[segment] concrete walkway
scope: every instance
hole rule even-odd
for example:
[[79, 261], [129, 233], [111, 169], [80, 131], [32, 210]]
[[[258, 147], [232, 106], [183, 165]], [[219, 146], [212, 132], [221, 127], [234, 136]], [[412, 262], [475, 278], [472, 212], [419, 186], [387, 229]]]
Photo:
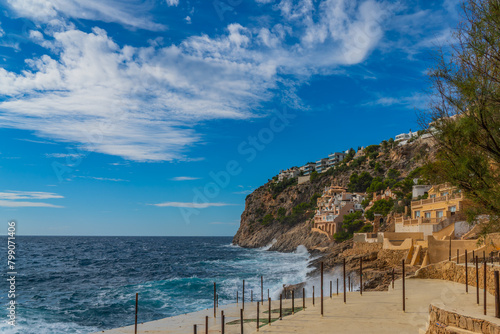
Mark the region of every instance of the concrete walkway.
[[[312, 306], [311, 298], [306, 300], [306, 309], [260, 328], [259, 333], [301, 333], [305, 334], [348, 333], [410, 333], [415, 334], [426, 330], [429, 316], [429, 305], [443, 306], [452, 311], [500, 324], [500, 319], [494, 318], [494, 300], [492, 295], [487, 294], [487, 316], [483, 316], [483, 290], [480, 290], [480, 307], [476, 303], [476, 287], [469, 287], [469, 294], [465, 294], [465, 288], [463, 284], [440, 280], [406, 279], [406, 312], [402, 312], [402, 280], [396, 281], [394, 290], [390, 289], [386, 292], [365, 292], [362, 297], [358, 292], [347, 293], [347, 303], [343, 304], [343, 297], [341, 293], [337, 296], [324, 298], [324, 317], [320, 316], [320, 297], [315, 297], [316, 305]], [[209, 333], [221, 333], [220, 310], [224, 309], [226, 317], [225, 333], [230, 334], [240, 333], [240, 324], [230, 325], [226, 323], [239, 319], [240, 305], [232, 304], [218, 310], [216, 319], [213, 318], [213, 309], [159, 320], [139, 325], [137, 333], [193, 333], [193, 324], [198, 324], [198, 334], [205, 333], [205, 316], [209, 315]], [[245, 303], [244, 319], [256, 319], [256, 303]], [[134, 333], [134, 326], [129, 326], [103, 332], [107, 334], [127, 334]], [[256, 333], [256, 322], [244, 323], [244, 334]], [[266, 301], [260, 309], [260, 319], [268, 318], [268, 305]], [[272, 301], [272, 309], [279, 309], [279, 301]], [[302, 299], [295, 299], [295, 307], [302, 306]], [[291, 300], [286, 300], [283, 307], [291, 307]], [[279, 314], [272, 313], [273, 320]]]

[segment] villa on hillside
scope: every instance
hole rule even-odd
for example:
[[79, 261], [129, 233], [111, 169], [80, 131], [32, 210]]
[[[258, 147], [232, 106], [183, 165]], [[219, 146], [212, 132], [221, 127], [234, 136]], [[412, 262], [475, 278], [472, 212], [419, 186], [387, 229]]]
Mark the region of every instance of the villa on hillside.
[[305, 176], [309, 175], [314, 171], [315, 171], [316, 164], [314, 163], [307, 163], [307, 164], [299, 168], [299, 169]]
[[315, 170], [319, 173], [321, 173], [327, 170], [325, 169], [328, 169], [328, 163], [329, 159], [328, 158], [324, 158], [319, 160], [316, 162]]
[[317, 199], [317, 210], [314, 219], [314, 228], [325, 232], [331, 236], [339, 231], [342, 225], [343, 219], [345, 215], [357, 211], [363, 211], [361, 204], [366, 194], [352, 193], [347, 192], [346, 188], [338, 186], [331, 186], [324, 189], [322, 197]]
[[343, 161], [346, 155], [345, 153], [336, 152], [328, 155], [328, 167], [332, 167], [342, 161]]
[[279, 175], [278, 176], [278, 181], [281, 182], [286, 179], [291, 178], [298, 177], [300, 173], [300, 172], [299, 168], [295, 167], [291, 167], [293, 168], [288, 168], [290, 169], [280, 171]]
[[407, 217], [401, 216], [395, 218], [395, 232], [400, 232], [404, 233], [411, 232], [420, 232], [424, 233], [424, 237], [440, 230], [458, 220], [465, 220], [463, 215], [465, 199], [462, 192], [456, 188], [446, 184], [431, 186], [428, 192], [428, 199], [415, 200], [411, 202], [411, 216]]

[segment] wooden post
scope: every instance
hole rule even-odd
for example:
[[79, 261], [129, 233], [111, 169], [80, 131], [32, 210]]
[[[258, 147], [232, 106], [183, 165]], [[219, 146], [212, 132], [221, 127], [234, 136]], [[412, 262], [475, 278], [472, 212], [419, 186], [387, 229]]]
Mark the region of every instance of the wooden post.
[[222, 309], [221, 314], [221, 334], [224, 334], [225, 328], [225, 319], [224, 312]]
[[242, 308], [244, 311], [245, 299], [245, 280], [243, 280], [242, 293]]
[[362, 266], [363, 262], [361, 257], [360, 259], [360, 295], [362, 295], [363, 289], [363, 270]]
[[136, 297], [135, 310], [135, 334], [137, 334], [137, 326], [138, 310], [138, 293], [136, 293]]
[[258, 301], [257, 304], [257, 309], [256, 322], [256, 326], [258, 332], [259, 330], [259, 305], [260, 305]]
[[268, 323], [270, 327], [271, 325], [271, 298], [268, 298], [268, 304], [269, 302], [268, 311]]
[[337, 277], [336, 284], [336, 294], [338, 297], [339, 291], [338, 286], [339, 286], [338, 282], [339, 284], [339, 280]]
[[499, 280], [499, 273], [498, 271], [494, 271], [494, 275], [495, 293], [495, 317], [500, 318], [500, 299]]
[[456, 263], [459, 264], [459, 250], [457, 247], [457, 254]]
[[345, 271], [345, 257], [343, 260], [343, 285], [344, 299], [344, 303], [346, 303], [346, 288]]
[[332, 298], [332, 282], [330, 279], [330, 298]]
[[213, 285], [214, 287], [214, 318], [216, 318], [216, 310], [217, 304], [216, 306], [217, 302], [216, 286], [216, 285], [215, 281]]
[[280, 314], [279, 319], [282, 320], [282, 294], [280, 294]]
[[303, 309], [305, 309], [305, 289], [304, 287], [302, 292], [303, 300]]
[[465, 250], [465, 280], [466, 289], [466, 293], [468, 293], [468, 263], [467, 254], [467, 250]]
[[348, 279], [348, 284], [349, 292], [351, 292], [351, 278], [349, 274]]
[[392, 272], [392, 287], [394, 290], [394, 285], [395, 275], [395, 271], [393, 267]]
[[476, 283], [476, 288], [477, 300], [477, 304], [478, 306], [480, 302], [479, 299], [479, 278], [478, 261], [478, 256], [476, 256], [475, 259]]
[[314, 307], [315, 303], [315, 288], [313, 285], [312, 300], [312, 304]]
[[323, 303], [324, 299], [324, 288], [323, 284], [324, 282], [323, 277], [324, 279], [323, 272], [323, 262], [321, 262], [321, 290], [320, 288], [321, 296], [321, 300], [320, 298], [321, 304], [321, 316], [323, 316], [324, 307]]
[[261, 303], [263, 306], [263, 276], [261, 276]]
[[195, 323], [194, 328], [194, 334], [197, 334], [197, 326]]
[[294, 314], [294, 290], [292, 290], [292, 314]]
[[241, 334], [244, 334], [244, 326], [243, 328], [244, 324], [243, 313], [244, 312], [243, 308], [241, 309], [240, 310], [240, 324]]
[[403, 299], [403, 312], [405, 312], [405, 261], [403, 258], [402, 263], [402, 281]]
[[208, 322], [209, 324], [209, 320], [208, 318], [210, 317], [206, 316], [205, 319], [205, 334], [208, 334], [209, 331], [208, 326], [209, 328]]
[[484, 315], [488, 314], [487, 313], [487, 293], [486, 289], [487, 285], [487, 265], [486, 258], [484, 258], [484, 265], [483, 263], [484, 269], [483, 277], [484, 291]]

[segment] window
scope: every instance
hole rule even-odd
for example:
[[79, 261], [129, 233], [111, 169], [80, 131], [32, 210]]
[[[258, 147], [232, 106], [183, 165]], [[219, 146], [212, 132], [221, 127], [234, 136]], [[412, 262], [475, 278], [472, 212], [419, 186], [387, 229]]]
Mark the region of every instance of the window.
[[430, 195], [430, 198], [435, 198], [436, 196], [437, 195], [434, 194]]
[[431, 218], [431, 212], [425, 212], [425, 218]]
[[449, 211], [453, 213], [456, 212], [456, 206], [451, 206], [450, 208], [449, 206]]
[[443, 211], [437, 211], [436, 214], [437, 218], [442, 218], [443, 216]]
[[420, 211], [415, 211], [415, 218], [419, 218], [420, 216]]
[[448, 195], [448, 192], [443, 192], [442, 191], [441, 196], [445, 196]]

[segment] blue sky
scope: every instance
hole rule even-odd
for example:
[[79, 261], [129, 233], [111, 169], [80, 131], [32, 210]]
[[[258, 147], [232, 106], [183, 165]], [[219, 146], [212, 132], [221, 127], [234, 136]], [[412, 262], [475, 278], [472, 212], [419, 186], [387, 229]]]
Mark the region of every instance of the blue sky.
[[3, 0], [0, 15], [0, 174], [0, 213], [3, 220], [17, 219], [19, 234], [36, 235], [233, 235], [237, 230], [246, 195], [285, 168], [320, 159], [332, 152], [373, 144], [418, 127], [416, 110], [426, 108], [427, 68], [432, 64], [431, 53], [439, 46], [446, 47], [459, 20], [458, 1], [365, 1], [229, 0], [199, 1]]

